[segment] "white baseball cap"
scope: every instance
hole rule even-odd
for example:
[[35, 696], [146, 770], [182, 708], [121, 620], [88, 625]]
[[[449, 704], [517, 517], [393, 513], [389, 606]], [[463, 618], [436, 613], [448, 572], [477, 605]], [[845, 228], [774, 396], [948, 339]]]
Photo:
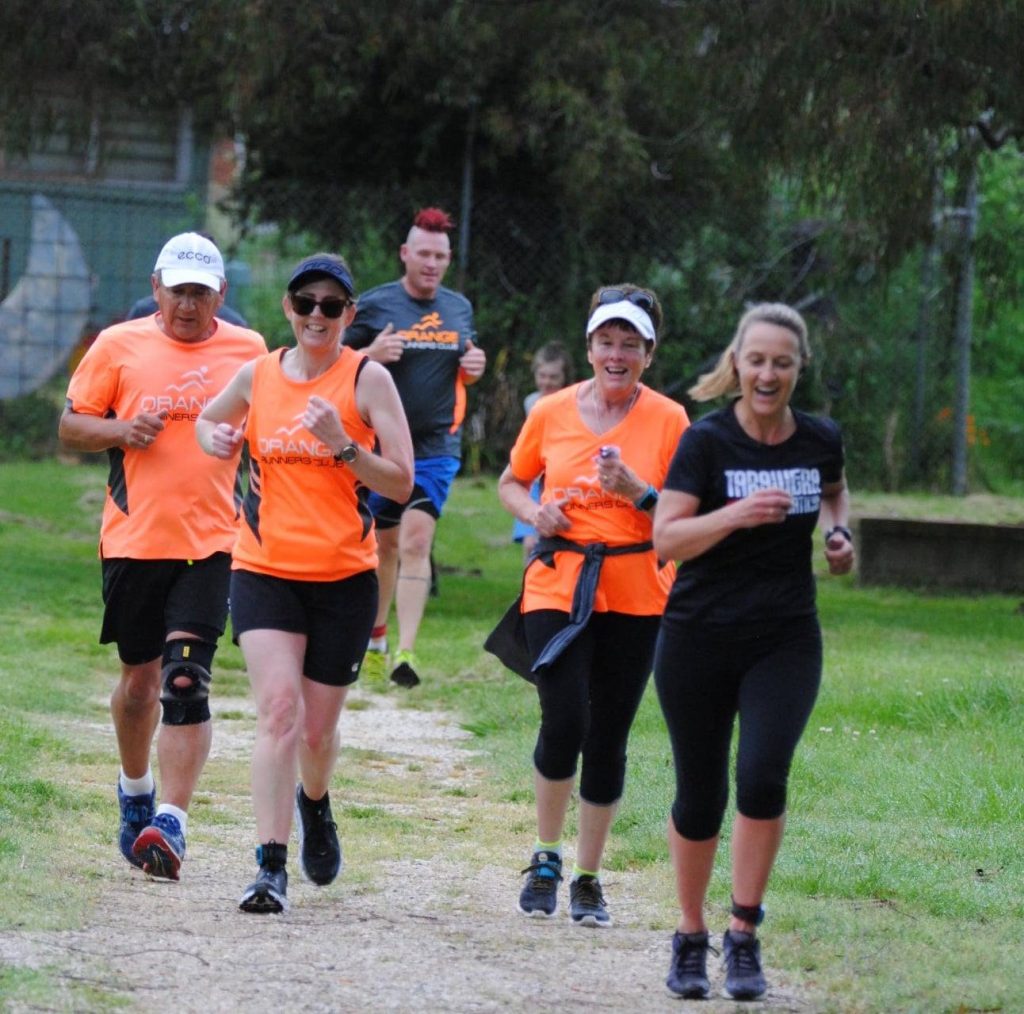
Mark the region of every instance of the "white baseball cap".
[[168, 288], [188, 283], [199, 284], [219, 292], [225, 279], [225, 270], [222, 256], [214, 243], [197, 233], [189, 232], [172, 237], [163, 247], [156, 261], [154, 272], [159, 272], [161, 283]]
[[642, 308], [629, 300], [624, 299], [617, 302], [598, 305], [589, 319], [587, 325], [586, 334], [588, 338], [600, 325], [612, 320], [624, 320], [633, 325], [643, 338], [652, 342], [656, 342], [656, 333], [651, 316]]

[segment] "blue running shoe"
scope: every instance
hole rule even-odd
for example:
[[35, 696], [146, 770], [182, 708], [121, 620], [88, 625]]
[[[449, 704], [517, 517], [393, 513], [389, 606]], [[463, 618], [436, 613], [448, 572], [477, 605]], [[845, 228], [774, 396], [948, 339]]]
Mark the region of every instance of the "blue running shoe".
[[186, 848], [185, 838], [178, 819], [170, 813], [156, 814], [149, 826], [142, 831], [134, 843], [132, 851], [139, 864], [148, 875], [157, 879], [178, 880], [180, 866], [185, 854]]
[[573, 925], [603, 928], [611, 926], [612, 922], [599, 879], [593, 875], [582, 874], [570, 883], [570, 916]]
[[134, 866], [141, 867], [141, 862], [133, 855], [133, 846], [141, 831], [150, 824], [155, 814], [155, 791], [150, 793], [130, 796], [125, 794], [118, 781], [117, 788], [117, 797], [120, 811], [119, 848], [125, 859]]
[[762, 970], [759, 941], [753, 934], [729, 929], [723, 936], [723, 958], [726, 969], [725, 989], [735, 1000], [751, 1000], [759, 998], [767, 991], [767, 983]]
[[532, 854], [530, 865], [522, 871], [526, 878], [519, 897], [518, 910], [527, 917], [542, 918], [550, 918], [556, 913], [558, 884], [562, 879], [562, 859], [558, 854], [545, 851], [539, 851]]

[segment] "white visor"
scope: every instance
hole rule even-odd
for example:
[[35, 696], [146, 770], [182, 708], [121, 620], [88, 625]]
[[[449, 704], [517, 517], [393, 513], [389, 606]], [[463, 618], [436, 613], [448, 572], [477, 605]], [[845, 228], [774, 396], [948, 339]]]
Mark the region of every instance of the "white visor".
[[601, 325], [611, 320], [623, 320], [633, 325], [637, 331], [644, 339], [655, 342], [656, 338], [655, 329], [650, 315], [640, 307], [626, 299], [613, 303], [599, 305], [590, 317], [587, 324], [586, 336], [588, 337]]

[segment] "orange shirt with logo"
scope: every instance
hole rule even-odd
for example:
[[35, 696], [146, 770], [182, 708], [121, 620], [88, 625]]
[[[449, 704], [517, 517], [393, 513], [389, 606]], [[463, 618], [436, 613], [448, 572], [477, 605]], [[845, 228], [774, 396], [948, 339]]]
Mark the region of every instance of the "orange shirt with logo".
[[323, 375], [304, 382], [287, 376], [280, 365], [285, 349], [270, 353], [255, 364], [246, 433], [250, 455], [250, 486], [243, 505], [243, 517], [233, 555], [233, 567], [292, 580], [336, 581], [377, 567], [376, 541], [372, 518], [364, 503], [368, 492], [345, 463], [334, 459], [332, 448], [320, 441], [300, 423], [311, 395], [317, 395], [336, 405], [346, 434], [366, 452], [371, 452], [376, 442], [374, 431], [360, 417], [354, 396], [358, 373], [367, 360], [365, 355], [343, 346], [340, 357]]
[[148, 449], [112, 448], [108, 452], [110, 467], [100, 535], [100, 555], [106, 558], [163, 559], [202, 559], [214, 553], [230, 551], [236, 535], [240, 494], [238, 461], [225, 461], [206, 455], [196, 441], [193, 424], [207, 403], [215, 397], [243, 364], [266, 352], [266, 345], [259, 333], [217, 320], [214, 335], [198, 343], [178, 342], [163, 333], [152, 316], [118, 324], [102, 331], [81, 360], [70, 381], [66, 404], [76, 413], [129, 420], [140, 413], [155, 414], [166, 409], [165, 427]]
[[[529, 413], [510, 455], [511, 470], [516, 479], [527, 485], [544, 473], [543, 503], [567, 498], [562, 508], [572, 526], [560, 535], [582, 545], [596, 541], [617, 547], [651, 540], [652, 522], [649, 514], [636, 509], [631, 502], [601, 489], [595, 459], [602, 445], [618, 445], [621, 459], [644, 481], [660, 490], [682, 433], [689, 423], [684, 407], [642, 385], [630, 412], [612, 429], [598, 436], [588, 428], [580, 415], [577, 401], [580, 383], [540, 399]], [[597, 612], [611, 611], [631, 615], [661, 615], [676, 571], [673, 563], [659, 564], [653, 549], [645, 553], [608, 557], [604, 561], [594, 606]], [[570, 612], [576, 581], [584, 559], [578, 553], [557, 552], [553, 568], [536, 559], [526, 571], [522, 611], [552, 609]]]

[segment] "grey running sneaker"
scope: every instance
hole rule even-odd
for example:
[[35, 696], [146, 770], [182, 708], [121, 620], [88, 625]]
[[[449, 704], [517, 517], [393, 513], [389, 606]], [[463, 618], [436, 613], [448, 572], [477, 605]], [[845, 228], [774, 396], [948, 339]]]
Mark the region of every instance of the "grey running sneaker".
[[767, 984], [761, 968], [759, 940], [753, 934], [739, 931], [727, 930], [723, 937], [723, 958], [726, 969], [725, 989], [735, 1000], [751, 1000], [759, 997], [767, 991]]
[[527, 876], [519, 897], [518, 910], [528, 917], [549, 918], [555, 914], [557, 907], [557, 887], [562, 878], [562, 861], [559, 855], [539, 850], [532, 855], [530, 865], [520, 872]]
[[574, 925], [605, 928], [610, 926], [612, 922], [598, 878], [588, 874], [581, 874], [578, 878], [570, 883], [570, 916]]
[[673, 995], [686, 999], [703, 999], [709, 995], [710, 985], [706, 970], [707, 952], [710, 950], [717, 954], [709, 943], [709, 934], [705, 931], [686, 934], [677, 931], [672, 938], [672, 959], [666, 983], [668, 989]]
[[133, 844], [133, 855], [147, 874], [157, 879], [178, 880], [181, 862], [185, 856], [186, 844], [179, 820], [170, 813], [158, 813], [148, 827], [144, 828]]
[[300, 869], [306, 879], [319, 886], [327, 885], [335, 879], [342, 867], [342, 852], [331, 810], [328, 792], [319, 801], [312, 801], [305, 794], [300, 783], [296, 790], [295, 813], [300, 856]]
[[133, 865], [141, 868], [143, 862], [134, 855], [133, 848], [135, 841], [153, 819], [156, 807], [155, 792], [130, 796], [125, 794], [118, 781], [117, 788], [117, 797], [120, 811], [119, 844], [120, 851], [126, 860]]
[[273, 869], [262, 865], [256, 880], [246, 888], [239, 902], [240, 911], [263, 914], [273, 914], [286, 912], [288, 905], [286, 894], [287, 888], [287, 872], [285, 868]]

